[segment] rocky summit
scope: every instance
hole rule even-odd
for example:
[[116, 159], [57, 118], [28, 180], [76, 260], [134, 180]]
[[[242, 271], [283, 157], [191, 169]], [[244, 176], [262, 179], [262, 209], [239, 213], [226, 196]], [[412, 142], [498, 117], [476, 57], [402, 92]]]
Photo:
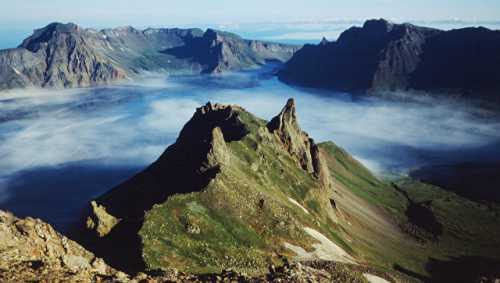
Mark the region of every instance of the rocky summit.
[[369, 92], [374, 93], [384, 91], [411, 90], [459, 94], [474, 98], [486, 98], [500, 100], [497, 95], [500, 88], [500, 73], [497, 68], [500, 58], [497, 51], [500, 47], [500, 32], [482, 28], [467, 28], [445, 31], [408, 24], [397, 24], [381, 19], [366, 21], [362, 27], [353, 27], [343, 32], [337, 41], [328, 42], [324, 40], [318, 45], [306, 45], [289, 60], [279, 76], [282, 81], [306, 86], [353, 92]]
[[406, 177], [395, 180], [380, 180], [347, 152], [332, 142], [317, 143], [300, 128], [294, 100], [290, 99], [279, 113], [269, 121], [262, 120], [239, 106], [208, 103], [198, 108], [180, 132], [176, 142], [169, 146], [154, 163], [133, 177], [90, 202], [78, 228], [65, 237], [40, 220], [31, 218], [19, 219], [8, 213], [0, 212], [0, 282], [75, 282], [312, 282], [495, 282], [500, 276], [500, 206], [466, 199], [458, 195]]
[[72, 236], [79, 244], [54, 231], [51, 226], [37, 219], [19, 219], [8, 213], [0, 212], [0, 280], [7, 282], [38, 280], [46, 282], [234, 282], [331, 282], [335, 280], [346, 282], [366, 282], [374, 278], [380, 282], [388, 282], [396, 277], [359, 259], [348, 244], [342, 240], [341, 222], [345, 221], [346, 214], [335, 195], [336, 187], [330, 168], [333, 163], [330, 148], [337, 148], [331, 143], [319, 145], [301, 129], [297, 120], [295, 101], [291, 98], [278, 115], [269, 122], [259, 119], [239, 106], [208, 103], [198, 109], [181, 131], [176, 142], [167, 148], [159, 159], [142, 172], [91, 202], [81, 228]]
[[233, 34], [209, 29], [205, 32], [199, 29], [155, 29], [137, 30], [131, 27], [97, 30], [83, 28], [73, 24], [52, 23], [43, 28], [34, 31], [32, 35], [25, 39], [19, 47], [0, 51], [0, 90], [27, 87], [77, 87], [97, 85], [133, 77], [144, 71], [159, 71], [171, 73], [217, 73], [252, 68], [263, 64], [269, 60], [284, 62], [289, 59], [298, 48], [295, 46], [243, 39]]
[[[284, 246], [310, 246], [306, 228], [312, 226], [318, 235], [329, 235], [337, 217], [329, 199], [331, 188], [329, 172], [321, 153], [313, 140], [300, 129], [296, 117], [294, 100], [289, 100], [281, 112], [269, 123], [254, 116], [239, 106], [214, 104], [209, 103], [198, 109], [182, 130], [176, 142], [165, 151], [158, 160], [141, 173], [92, 202], [89, 216], [85, 222], [91, 238], [90, 246], [103, 255], [119, 250], [118, 245], [130, 247], [122, 251], [134, 254], [138, 262], [130, 262], [131, 255], [112, 256], [111, 262], [125, 269], [139, 270], [144, 269], [178, 268], [190, 272], [217, 272], [230, 267], [242, 271], [253, 271], [265, 269], [269, 263], [280, 261], [280, 254], [291, 253]], [[349, 255], [345, 253], [346, 261], [353, 261]]]

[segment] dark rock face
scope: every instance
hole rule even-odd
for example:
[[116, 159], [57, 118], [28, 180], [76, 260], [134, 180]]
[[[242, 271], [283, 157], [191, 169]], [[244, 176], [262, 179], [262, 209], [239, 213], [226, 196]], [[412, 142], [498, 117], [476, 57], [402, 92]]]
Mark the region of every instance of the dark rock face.
[[272, 43], [248, 40], [243, 39], [236, 35], [229, 33], [208, 29], [202, 36], [190, 38], [185, 45], [164, 50], [163, 53], [187, 59], [195, 64], [204, 73], [220, 73], [226, 71], [238, 70], [250, 66], [256, 66], [264, 64], [268, 60], [277, 60], [283, 62], [287, 61], [298, 48], [281, 44]]
[[[145, 212], [151, 209], [153, 205], [163, 203], [172, 195], [202, 191], [207, 185], [220, 171], [220, 166], [226, 161], [225, 150], [225, 142], [239, 140], [247, 134], [247, 126], [241, 120], [240, 116], [245, 110], [238, 106], [207, 103], [205, 106], [198, 108], [191, 119], [182, 129], [176, 142], [167, 148], [157, 161], [140, 173], [97, 199], [96, 203], [92, 203], [93, 208], [86, 223], [89, 235], [85, 237], [86, 246], [107, 258], [110, 263], [114, 266], [131, 271], [139, 271], [144, 269], [141, 252], [141, 241], [137, 234], [142, 224]], [[111, 229], [105, 229], [106, 233], [101, 233], [97, 223], [105, 223], [100, 227], [111, 227]], [[127, 246], [129, 249], [117, 250], [117, 245]]]
[[368, 20], [363, 27], [353, 27], [342, 33], [337, 42], [328, 42], [324, 40], [317, 46], [307, 45], [296, 53], [279, 74], [280, 80], [305, 86], [355, 92], [407, 90], [411, 89], [428, 91], [483, 92], [500, 88], [500, 71], [492, 66], [499, 66], [500, 32], [481, 28], [474, 28], [445, 31], [405, 24], [395, 24], [382, 20]]
[[233, 34], [211, 30], [204, 32], [199, 29], [148, 29], [141, 31], [128, 27], [100, 30], [85, 29], [73, 24], [52, 23], [45, 27], [34, 31], [33, 35], [25, 39], [17, 49], [0, 50], [0, 90], [23, 87], [77, 87], [101, 84], [132, 77], [142, 71], [163, 71], [178, 73], [216, 73], [239, 70], [264, 64], [268, 60], [278, 60], [285, 63], [298, 48], [293, 46], [255, 41], [245, 40]]
[[498, 91], [500, 87], [500, 71], [498, 67], [500, 63], [500, 31], [494, 31], [481, 27], [479, 28], [467, 28], [440, 33], [439, 36], [432, 37], [424, 47], [419, 66], [412, 75], [411, 88], [420, 89], [435, 89], [444, 91], [457, 90], [466, 95], [482, 94], [488, 98], [495, 98], [499, 101]]

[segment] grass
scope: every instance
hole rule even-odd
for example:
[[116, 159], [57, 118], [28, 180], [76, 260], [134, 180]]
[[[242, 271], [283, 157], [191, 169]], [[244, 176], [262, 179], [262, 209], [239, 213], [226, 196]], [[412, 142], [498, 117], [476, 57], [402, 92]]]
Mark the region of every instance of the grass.
[[320, 143], [320, 147], [326, 154], [326, 158], [332, 177], [342, 184], [360, 198], [372, 204], [383, 207], [391, 213], [398, 215], [404, 213], [405, 207], [405, 198], [390, 184], [377, 179], [369, 170], [351, 156], [344, 150], [331, 142]]
[[[267, 130], [265, 122], [245, 112], [240, 112], [239, 118], [250, 132], [240, 140], [226, 143], [226, 152], [230, 157], [230, 163], [221, 167], [221, 172], [208, 185], [203, 191], [170, 197], [165, 203], [156, 206], [146, 213], [144, 223], [139, 233], [143, 244], [143, 258], [151, 270], [171, 267], [194, 273], [219, 272], [224, 269], [231, 268], [248, 273], [264, 272], [269, 264], [279, 264], [281, 260], [279, 255], [294, 256], [291, 252], [283, 247], [283, 241], [311, 250], [313, 241], [304, 231], [302, 227], [313, 227], [348, 250], [352, 251], [348, 244], [337, 234], [336, 227], [329, 218], [324, 201], [328, 199], [318, 180], [311, 174], [301, 169], [295, 160], [291, 158], [274, 135]], [[306, 213], [299, 207], [289, 201], [290, 196], [311, 210], [311, 214]]]
[[[249, 133], [240, 140], [229, 142], [224, 149], [229, 157], [229, 163], [222, 166], [220, 172], [202, 191], [189, 194], [172, 196], [165, 203], [155, 206], [145, 214], [145, 220], [139, 233], [143, 244], [143, 257], [149, 269], [173, 268], [194, 273], [219, 272], [224, 269], [231, 268], [251, 274], [265, 271], [268, 264], [280, 264], [280, 255], [293, 256], [292, 252], [282, 247], [285, 241], [311, 251], [313, 241], [302, 229], [310, 226], [336, 243], [360, 261], [380, 271], [393, 272], [396, 265], [411, 272], [428, 277], [432, 276], [426, 266], [431, 258], [446, 261], [452, 257], [469, 256], [487, 256], [500, 259], [500, 207], [493, 205], [488, 206], [468, 200], [444, 190], [409, 179], [401, 179], [395, 184], [379, 179], [341, 148], [330, 142], [320, 145], [333, 179], [333, 192], [323, 188], [315, 177], [303, 170], [285, 150], [274, 135], [267, 130], [265, 122], [246, 112], [239, 111], [239, 120], [244, 123]], [[444, 231], [437, 241], [422, 243], [403, 233], [399, 226], [407, 222], [405, 211], [409, 202], [403, 190], [413, 202], [425, 203], [444, 227]], [[337, 196], [339, 222], [335, 222], [330, 216], [334, 212], [329, 201], [333, 196]], [[309, 214], [288, 200], [292, 198], [308, 210]]]
[[[487, 205], [472, 201], [445, 190], [407, 178], [403, 178], [394, 183], [398, 188], [406, 193], [413, 202], [425, 204], [432, 212], [443, 226], [443, 234], [435, 241], [420, 243], [413, 239], [408, 235], [383, 229], [372, 229], [377, 226], [368, 219], [354, 219], [358, 222], [353, 225], [342, 225], [343, 237], [348, 237], [352, 239], [350, 244], [355, 253], [362, 256], [370, 265], [377, 266], [382, 269], [390, 270], [396, 265], [425, 277], [432, 277], [436, 275], [429, 271], [429, 267], [435, 258], [440, 261], [449, 261], [453, 259], [468, 256], [484, 257], [500, 259], [500, 205]], [[332, 176], [338, 189], [344, 189], [350, 192], [360, 199], [358, 205], [379, 208], [386, 212], [376, 216], [388, 219], [394, 222], [394, 228], [406, 222], [405, 210], [408, 202], [405, 196], [390, 182], [379, 180], [343, 150], [329, 141], [320, 145], [324, 153]]]

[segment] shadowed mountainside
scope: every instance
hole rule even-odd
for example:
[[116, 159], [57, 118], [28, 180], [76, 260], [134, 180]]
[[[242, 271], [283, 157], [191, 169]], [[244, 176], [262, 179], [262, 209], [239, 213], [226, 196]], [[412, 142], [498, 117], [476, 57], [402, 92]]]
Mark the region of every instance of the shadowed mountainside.
[[484, 98], [499, 101], [498, 90], [500, 90], [500, 72], [497, 67], [500, 62], [500, 31], [495, 31], [484, 28], [468, 28], [446, 31], [406, 24], [395, 24], [382, 19], [366, 21], [363, 27], [353, 27], [342, 33], [336, 42], [323, 41], [318, 45], [307, 45], [294, 55], [279, 74], [280, 79], [286, 82], [306, 86], [353, 92], [372, 92], [408, 90], [457, 94], [472, 98]]

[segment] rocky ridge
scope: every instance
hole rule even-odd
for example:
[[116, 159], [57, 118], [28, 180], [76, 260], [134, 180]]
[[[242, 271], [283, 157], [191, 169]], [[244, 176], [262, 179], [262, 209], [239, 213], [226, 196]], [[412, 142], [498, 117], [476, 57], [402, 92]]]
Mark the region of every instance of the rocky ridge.
[[32, 35], [25, 39], [19, 47], [0, 51], [0, 90], [27, 87], [53, 87], [60, 88], [98, 85], [133, 77], [144, 71], [162, 71], [170, 73], [218, 73], [251, 68], [264, 64], [267, 60], [287, 61], [299, 47], [295, 46], [243, 39], [233, 34], [209, 29], [205, 32], [199, 29], [148, 29], [140, 31], [130, 27], [99, 30], [85, 29], [73, 24], [52, 23], [43, 28], [34, 31]]
[[[128, 270], [140, 271], [172, 267], [194, 272], [216, 272], [228, 268], [235, 268], [240, 271], [265, 269], [269, 261], [280, 261], [278, 254], [289, 253], [283, 245], [283, 238], [296, 245], [305, 244], [308, 237], [303, 227], [323, 223], [335, 223], [337, 216], [329, 198], [331, 191], [331, 178], [322, 155], [314, 141], [300, 129], [297, 120], [294, 100], [289, 100], [281, 112], [269, 122], [257, 118], [239, 106], [208, 103], [197, 109], [190, 121], [182, 129], [176, 142], [165, 150], [159, 159], [145, 170], [97, 199], [93, 202], [86, 220], [88, 247], [108, 259], [112, 265]], [[165, 260], [159, 257], [160, 251], [182, 262], [191, 261], [186, 265]], [[123, 253], [116, 256], [117, 245], [131, 247]], [[323, 228], [315, 227], [320, 233], [328, 233]], [[170, 239], [162, 244], [157, 241], [166, 238]], [[241, 254], [242, 245], [248, 252]], [[129, 258], [137, 258], [138, 262], [131, 262]]]
[[498, 99], [500, 73], [496, 67], [500, 59], [497, 51], [500, 47], [500, 32], [481, 28], [468, 28], [446, 31], [407, 24], [395, 24], [381, 19], [366, 21], [362, 27], [352, 27], [341, 34], [337, 41], [331, 42], [324, 40], [318, 45], [306, 45], [289, 60], [279, 76], [282, 81], [305, 86], [330, 89], [340, 91], [377, 93], [387, 91], [410, 90], [457, 94], [473, 98], [483, 98]]

